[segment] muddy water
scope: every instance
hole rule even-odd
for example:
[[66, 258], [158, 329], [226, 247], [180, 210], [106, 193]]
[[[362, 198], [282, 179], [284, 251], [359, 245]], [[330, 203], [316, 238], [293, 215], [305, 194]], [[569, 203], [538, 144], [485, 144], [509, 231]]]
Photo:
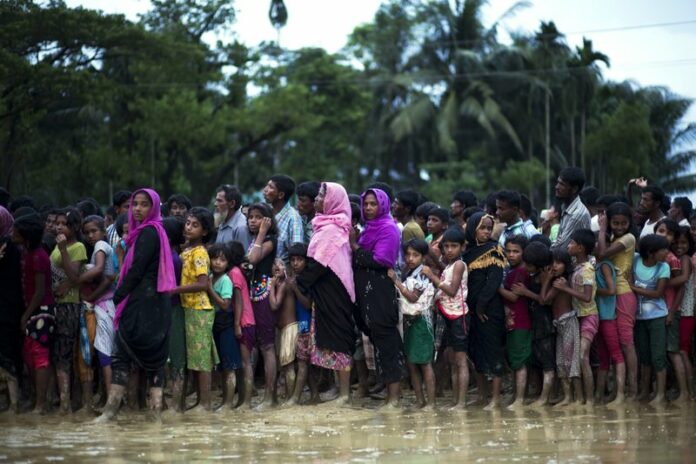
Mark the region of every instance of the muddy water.
[[70, 417], [21, 415], [13, 418], [0, 415], [0, 462], [155, 462], [205, 462], [237, 460], [244, 462], [500, 462], [673, 462], [696, 463], [696, 405], [692, 403], [684, 407], [668, 406], [662, 409], [633, 405], [621, 409], [570, 407], [563, 409], [525, 410], [521, 412], [500, 411], [488, 412], [476, 407], [464, 412], [439, 411], [432, 413], [407, 411], [382, 412], [371, 409], [346, 409], [326, 405], [297, 407], [266, 412], [227, 412], [203, 415], [165, 415], [161, 424], [149, 423], [141, 413], [121, 414], [114, 424], [94, 425], [77, 416]]

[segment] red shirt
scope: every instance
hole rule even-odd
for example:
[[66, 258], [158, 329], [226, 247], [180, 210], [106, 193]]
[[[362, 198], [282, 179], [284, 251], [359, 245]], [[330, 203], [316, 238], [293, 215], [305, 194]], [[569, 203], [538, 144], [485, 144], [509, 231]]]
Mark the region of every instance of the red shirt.
[[51, 266], [49, 256], [41, 246], [36, 249], [25, 251], [22, 256], [22, 283], [25, 305], [29, 305], [35, 292], [36, 286], [36, 275], [41, 272], [44, 277], [44, 296], [40, 303], [40, 306], [55, 304], [51, 283]]
[[[528, 300], [524, 297], [520, 297], [513, 303], [504, 299], [505, 305], [511, 310], [512, 326], [512, 330], [522, 329], [527, 330], [531, 330], [531, 323], [528, 310]], [[524, 266], [520, 265], [515, 268], [512, 268], [508, 271], [503, 283], [506, 290], [511, 290], [514, 283], [520, 283], [528, 287], [529, 275]]]

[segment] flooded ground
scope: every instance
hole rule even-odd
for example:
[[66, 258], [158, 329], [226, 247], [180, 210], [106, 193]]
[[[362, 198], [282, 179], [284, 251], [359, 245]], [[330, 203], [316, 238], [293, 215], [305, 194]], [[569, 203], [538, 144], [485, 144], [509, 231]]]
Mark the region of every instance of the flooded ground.
[[122, 413], [114, 424], [95, 425], [77, 415], [68, 418], [52, 415], [44, 417], [24, 414], [16, 417], [0, 416], [0, 462], [173, 462], [206, 462], [234, 460], [245, 462], [519, 462], [676, 462], [691, 463], [696, 461], [696, 403], [691, 403], [684, 407], [668, 406], [660, 409], [634, 404], [619, 409], [574, 407], [513, 412], [505, 410], [489, 412], [473, 406], [466, 412], [437, 411], [428, 413], [406, 410], [395, 412], [379, 412], [372, 403], [365, 408], [339, 408], [331, 405], [303, 406], [264, 412], [230, 411], [212, 414], [165, 414], [161, 424], [148, 423], [144, 413]]

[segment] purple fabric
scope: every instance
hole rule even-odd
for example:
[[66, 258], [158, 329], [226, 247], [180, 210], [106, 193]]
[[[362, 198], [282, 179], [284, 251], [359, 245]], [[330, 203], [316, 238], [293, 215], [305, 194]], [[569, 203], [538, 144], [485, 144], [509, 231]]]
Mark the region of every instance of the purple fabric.
[[[373, 259], [388, 268], [393, 268], [396, 264], [399, 252], [400, 242], [400, 232], [394, 220], [391, 215], [391, 203], [387, 194], [383, 191], [379, 189], [370, 189], [361, 194], [361, 208], [363, 219], [365, 223], [365, 228], [358, 241], [358, 245], [362, 248], [373, 253]], [[372, 193], [376, 196], [378, 204], [378, 209], [377, 216], [371, 220], [365, 220], [364, 207], [364, 201], [365, 197], [368, 193]]]
[[14, 223], [14, 219], [11, 213], [4, 207], [0, 205], [0, 239], [10, 235], [12, 232], [13, 225]]
[[[127, 274], [132, 264], [135, 253], [135, 246], [138, 236], [145, 227], [154, 227], [160, 240], [160, 248], [157, 293], [164, 293], [172, 290], [177, 286], [170, 245], [161, 221], [160, 198], [156, 191], [149, 189], [139, 189], [134, 192], [130, 198], [131, 204], [136, 194], [145, 193], [151, 198], [152, 206], [148, 215], [141, 223], [137, 223], [130, 207], [128, 214], [129, 231], [125, 242], [128, 250], [120, 271], [119, 286]], [[118, 329], [120, 317], [128, 302], [128, 296], [117, 305], [113, 328]]]

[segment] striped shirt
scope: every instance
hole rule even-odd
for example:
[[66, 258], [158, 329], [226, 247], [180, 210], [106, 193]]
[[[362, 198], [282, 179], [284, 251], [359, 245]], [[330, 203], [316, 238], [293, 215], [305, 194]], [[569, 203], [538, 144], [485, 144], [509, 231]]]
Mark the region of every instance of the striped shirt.
[[536, 235], [540, 235], [538, 231], [533, 225], [530, 221], [524, 221], [520, 218], [516, 223], [510, 226], [507, 226], [499, 238], [499, 242], [500, 246], [504, 248], [507, 241], [511, 238], [518, 235], [522, 235], [529, 239]]
[[285, 205], [275, 216], [278, 228], [278, 237], [276, 257], [288, 263], [288, 248], [294, 243], [304, 243], [304, 230], [302, 218], [296, 210], [287, 202]]
[[589, 212], [582, 202], [578, 195], [568, 206], [563, 208], [562, 210], [558, 235], [555, 241], [552, 245], [552, 250], [561, 249], [566, 249], [574, 232], [580, 229], [590, 229], [591, 218]]

